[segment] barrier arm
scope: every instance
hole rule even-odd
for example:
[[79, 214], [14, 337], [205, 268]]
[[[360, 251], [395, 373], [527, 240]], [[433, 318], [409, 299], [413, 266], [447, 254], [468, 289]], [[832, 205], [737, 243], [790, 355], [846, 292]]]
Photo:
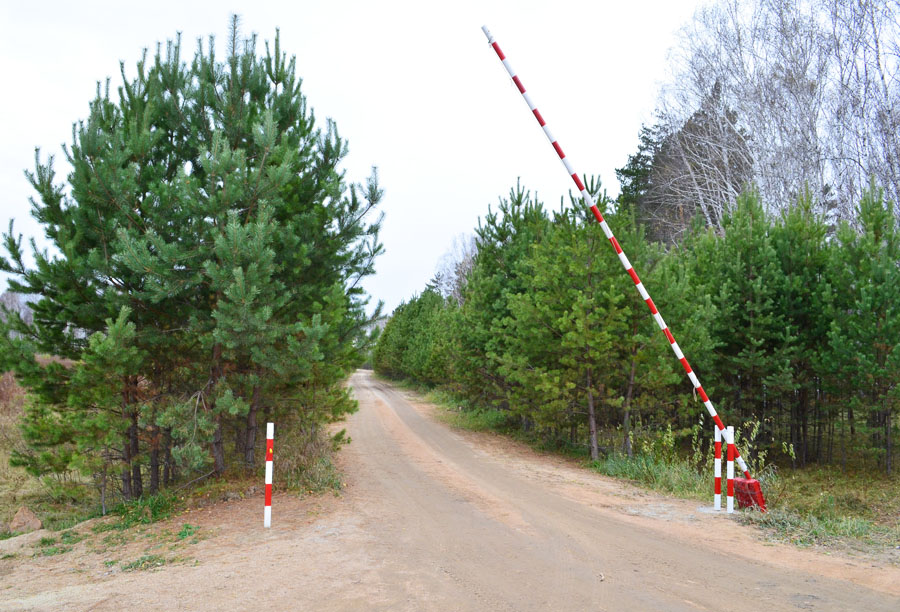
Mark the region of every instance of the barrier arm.
[[[666, 337], [676, 357], [681, 364], [712, 419], [720, 431], [725, 433], [726, 428], [668, 327], [657, 308], [594, 201], [555, 138], [508, 60], [486, 26], [482, 26], [483, 32], [537, 121], [577, 188], [584, 203], [588, 206], [616, 253], [626, 272], [631, 278], [637, 290], [647, 305], [654, 319]], [[748, 467], [735, 446], [735, 458], [746, 478], [750, 479]]]

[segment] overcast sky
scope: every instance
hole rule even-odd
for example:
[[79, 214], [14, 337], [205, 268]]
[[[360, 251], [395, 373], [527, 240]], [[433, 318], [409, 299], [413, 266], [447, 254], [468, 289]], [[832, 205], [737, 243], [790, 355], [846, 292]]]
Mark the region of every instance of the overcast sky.
[[282, 50], [296, 57], [305, 95], [318, 118], [331, 117], [350, 146], [345, 165], [349, 179], [362, 182], [376, 165], [385, 195], [382, 240], [386, 249], [366, 287], [375, 299], [384, 300], [387, 312], [424, 287], [456, 236], [473, 231], [479, 217], [520, 179], [551, 208], [572, 188], [571, 181], [480, 30], [487, 24], [579, 174], [599, 175], [610, 195], [619, 193], [614, 171], [635, 151], [640, 123], [651, 121], [659, 83], [666, 78], [666, 58], [677, 30], [689, 19], [700, 0], [507, 2], [488, 0], [442, 2], [377, 0], [210, 2], [52, 2], [28, 3], [0, 0], [4, 32], [0, 40], [0, 60], [5, 92], [0, 98], [0, 117], [4, 118], [0, 151], [0, 201], [2, 230], [14, 217], [17, 231], [42, 243], [43, 233], [29, 215], [31, 190], [22, 171], [33, 168], [34, 148], [56, 155], [58, 178], [68, 173], [60, 145], [71, 141], [71, 123], [86, 117], [98, 81], [109, 77], [118, 86], [120, 59], [131, 75], [143, 49], [182, 33], [187, 61], [194, 53], [197, 38], [215, 34], [223, 58], [230, 13], [240, 14], [243, 34], [258, 33], [261, 43], [281, 30]]

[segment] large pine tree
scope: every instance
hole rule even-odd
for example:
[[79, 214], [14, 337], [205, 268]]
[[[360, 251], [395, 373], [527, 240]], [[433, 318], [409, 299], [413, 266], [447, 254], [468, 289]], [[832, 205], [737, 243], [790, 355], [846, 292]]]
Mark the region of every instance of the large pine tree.
[[[51, 256], [34, 247], [35, 267], [26, 266], [21, 239], [7, 233], [3, 269], [14, 274], [10, 290], [37, 295], [32, 326], [8, 315], [1, 365], [14, 370], [36, 399], [26, 415], [25, 433], [32, 450], [14, 458], [36, 474], [79, 469], [91, 476], [117, 469], [124, 498], [142, 496], [147, 477], [151, 494], [180, 470], [210, 468], [221, 475], [231, 460], [252, 465], [259, 420], [291, 416], [308, 435], [317, 435], [319, 425], [341, 417], [355, 405], [337, 383], [363, 356], [369, 319], [359, 279], [373, 272], [380, 220], [368, 220], [382, 196], [374, 173], [365, 186], [348, 185], [339, 166], [348, 149], [330, 120], [320, 129], [301, 92], [294, 60], [281, 52], [279, 38], [258, 57], [255, 37], [242, 41], [234, 18], [225, 62], [216, 59], [213, 41], [199, 47], [190, 65], [182, 60], [179, 40], [158, 47], [154, 58], [139, 61], [133, 79], [125, 76], [116, 96], [99, 87], [87, 119], [78, 123], [66, 153], [72, 166], [67, 187], [56, 182], [52, 160], [36, 159], [36, 171], [27, 174], [38, 195], [32, 210], [59, 255]], [[114, 433], [83, 444], [88, 414], [104, 415]], [[34, 356], [40, 353], [73, 360], [74, 365], [39, 365]], [[104, 395], [80, 383], [87, 367], [102, 384]], [[108, 338], [128, 339], [128, 354]]]

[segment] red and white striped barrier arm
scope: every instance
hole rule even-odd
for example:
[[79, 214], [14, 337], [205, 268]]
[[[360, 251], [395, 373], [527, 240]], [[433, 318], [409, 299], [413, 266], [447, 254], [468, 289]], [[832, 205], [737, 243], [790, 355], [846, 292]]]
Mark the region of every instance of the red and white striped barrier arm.
[[714, 510], [721, 510], [721, 499], [722, 451], [722, 432], [718, 427], [714, 427], [714, 433]]
[[[669, 342], [673, 351], [683, 367], [710, 415], [720, 430], [725, 430], [724, 425], [696, 376], [644, 286], [589, 193], [557, 141], [548, 128], [544, 119], [531, 99], [521, 81], [485, 25], [482, 29], [492, 47], [527, 104], [579, 191], [583, 200], [589, 207], [618, 256], [625, 270], [631, 278], [642, 298], [648, 306], [653, 317]], [[736, 458], [746, 477], [750, 478], [749, 469], [737, 452]]]
[[734, 442], [734, 429], [731, 425], [726, 428], [727, 460], [726, 475], [727, 481], [726, 504], [726, 513], [734, 513], [734, 461], [736, 453], [736, 448]]
[[271, 528], [271, 511], [272, 489], [273, 464], [274, 446], [274, 423], [267, 423], [266, 444], [265, 482], [264, 528]]

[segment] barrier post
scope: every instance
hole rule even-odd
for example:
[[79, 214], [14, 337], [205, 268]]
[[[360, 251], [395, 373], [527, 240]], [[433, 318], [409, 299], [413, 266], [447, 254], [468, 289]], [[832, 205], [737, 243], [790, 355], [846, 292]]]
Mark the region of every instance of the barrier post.
[[714, 457], [714, 510], [721, 510], [721, 491], [722, 445], [722, 436], [721, 431], [716, 425], [714, 428], [714, 448], [715, 452]]
[[729, 425], [726, 429], [727, 459], [726, 469], [727, 485], [726, 513], [734, 513], [734, 460], [735, 456], [734, 427]]
[[274, 429], [274, 423], [269, 422], [267, 426], [265, 478], [265, 496], [264, 519], [264, 528], [271, 528], [271, 509], [272, 487], [273, 465], [273, 457], [274, 451], [273, 447]]

